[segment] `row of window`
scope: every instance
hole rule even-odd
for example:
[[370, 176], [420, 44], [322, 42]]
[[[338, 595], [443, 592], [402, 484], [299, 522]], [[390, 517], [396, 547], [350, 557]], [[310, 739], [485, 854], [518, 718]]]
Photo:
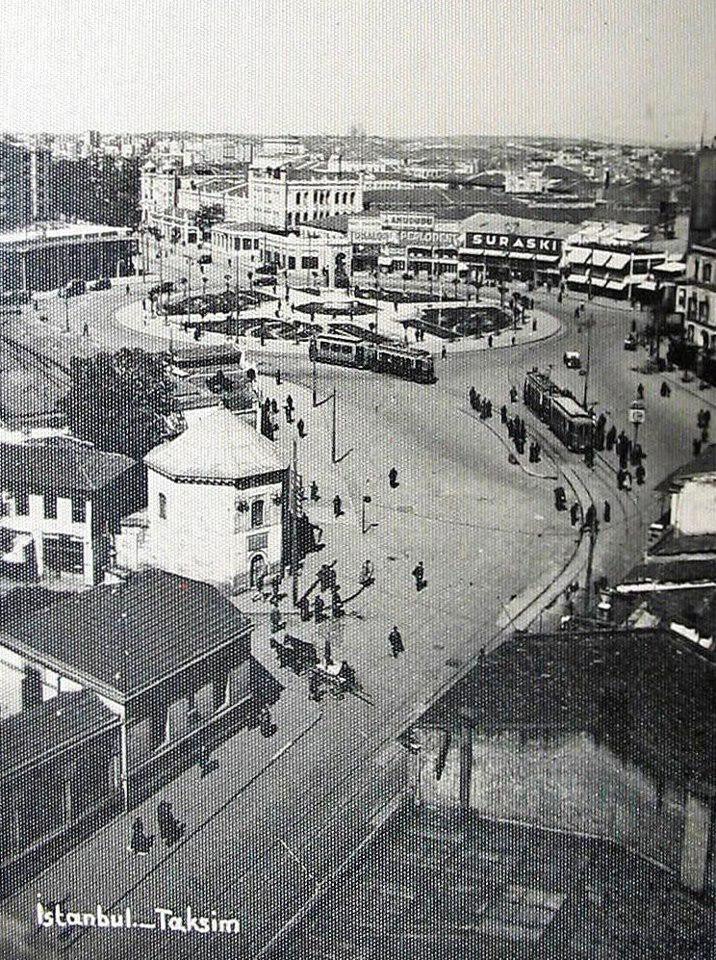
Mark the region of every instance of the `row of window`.
[[[55, 494], [45, 493], [43, 497], [43, 514], [45, 519], [57, 519], [58, 513], [58, 499]], [[71, 497], [72, 509], [72, 522], [79, 523], [84, 523], [86, 518], [86, 501], [79, 497]], [[28, 516], [30, 512], [29, 505], [29, 494], [25, 492], [15, 493], [15, 513], [19, 516]]]
[[[355, 191], [345, 191], [341, 194], [340, 190], [334, 192], [333, 202], [337, 204], [354, 204], [355, 200]], [[313, 204], [326, 204], [331, 202], [331, 191], [317, 190], [313, 190]], [[294, 199], [297, 206], [302, 204], [307, 205], [309, 202], [310, 191], [296, 191]]]
[[[265, 506], [265, 501], [260, 499], [252, 501], [250, 506], [251, 520], [251, 528], [259, 528], [264, 526]], [[167, 519], [168, 515], [168, 503], [166, 495], [160, 492], [158, 495], [158, 511], [160, 519]], [[237, 506], [235, 517], [235, 523], [237, 531], [241, 529], [240, 520], [241, 512]]]

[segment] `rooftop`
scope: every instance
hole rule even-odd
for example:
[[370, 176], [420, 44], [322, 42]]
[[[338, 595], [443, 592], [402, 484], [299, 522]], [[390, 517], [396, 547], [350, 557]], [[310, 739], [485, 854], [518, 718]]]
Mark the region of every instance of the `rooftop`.
[[287, 465], [277, 452], [274, 444], [243, 420], [223, 408], [212, 407], [197, 415], [181, 435], [156, 447], [145, 456], [144, 460], [148, 467], [176, 479], [185, 479], [228, 482], [283, 470]]
[[35, 493], [78, 493], [91, 494], [104, 488], [122, 474], [136, 466], [136, 461], [122, 454], [99, 451], [94, 446], [69, 437], [54, 437], [40, 440], [28, 440], [23, 443], [0, 443], [0, 487], [13, 491], [20, 490]]
[[149, 570], [132, 575], [125, 583], [105, 584], [60, 600], [32, 613], [0, 636], [0, 644], [55, 668], [104, 693], [123, 699], [172, 674], [195, 659], [249, 631], [251, 623], [212, 586], [157, 570]]
[[31, 225], [10, 231], [0, 232], [0, 244], [14, 245], [37, 242], [60, 240], [64, 239], [71, 240], [83, 238], [91, 239], [110, 238], [119, 239], [132, 237], [132, 231], [128, 228], [108, 225], [84, 223], [53, 223], [43, 224], [35, 223]]
[[716, 555], [716, 534], [709, 533], [684, 535], [680, 534], [671, 527], [665, 535], [650, 547], [648, 551], [650, 555], [654, 557], [687, 555], [710, 554]]
[[33, 708], [0, 721], [0, 777], [50, 755], [56, 751], [96, 733], [101, 729], [119, 725], [120, 719], [106, 707], [92, 691], [85, 690], [72, 693], [66, 692]]

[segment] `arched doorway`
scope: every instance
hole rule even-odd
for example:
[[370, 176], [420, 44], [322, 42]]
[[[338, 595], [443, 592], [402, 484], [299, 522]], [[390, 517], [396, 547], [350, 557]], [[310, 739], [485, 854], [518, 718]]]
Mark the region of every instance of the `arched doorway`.
[[267, 572], [267, 566], [266, 561], [262, 554], [256, 554], [251, 558], [249, 575], [250, 579], [250, 587], [254, 588], [260, 585]]

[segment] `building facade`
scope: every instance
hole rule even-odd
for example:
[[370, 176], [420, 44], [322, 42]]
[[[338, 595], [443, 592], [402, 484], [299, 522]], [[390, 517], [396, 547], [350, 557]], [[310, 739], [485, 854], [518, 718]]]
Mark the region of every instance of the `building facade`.
[[134, 258], [138, 251], [138, 242], [131, 229], [104, 225], [78, 223], [74, 224], [34, 224], [29, 228], [0, 233], [0, 291], [21, 290], [33, 292], [57, 289], [74, 279], [89, 280], [101, 277], [115, 277], [131, 275], [134, 271]]
[[330, 216], [360, 213], [363, 209], [363, 186], [361, 177], [346, 178], [338, 174], [319, 173], [287, 166], [275, 166], [263, 168], [253, 167], [249, 170], [248, 190], [248, 220], [284, 230]]
[[31, 147], [6, 139], [0, 139], [0, 230], [13, 230], [39, 219], [49, 219], [52, 215], [50, 182], [50, 151], [40, 146]]
[[214, 261], [218, 263], [225, 260], [228, 270], [235, 266], [237, 261], [250, 270], [266, 264], [273, 264], [277, 271], [286, 272], [293, 281], [301, 281], [310, 286], [319, 278], [329, 286], [335, 285], [336, 273], [340, 275], [346, 270], [351, 258], [351, 245], [346, 236], [339, 232], [308, 225], [289, 231], [268, 228], [261, 224], [248, 222], [240, 223], [227, 222], [213, 226], [211, 239]]
[[704, 239], [692, 245], [687, 255], [686, 276], [684, 280], [676, 285], [676, 311], [682, 318], [684, 338], [689, 342], [708, 350], [716, 349], [716, 235], [708, 239]]
[[0, 444], [0, 571], [14, 578], [90, 586], [99, 582], [110, 563], [112, 536], [119, 528], [121, 518], [137, 509], [141, 502], [138, 464], [124, 455], [98, 451], [90, 445], [69, 437], [54, 437], [49, 439]]
[[282, 574], [286, 494], [288, 479], [287, 464], [278, 457], [273, 445], [242, 418], [222, 408], [211, 407], [186, 412], [187, 428], [180, 436], [155, 448], [145, 458], [148, 474], [147, 542], [151, 562], [160, 569], [237, 591], [260, 585], [264, 577]]

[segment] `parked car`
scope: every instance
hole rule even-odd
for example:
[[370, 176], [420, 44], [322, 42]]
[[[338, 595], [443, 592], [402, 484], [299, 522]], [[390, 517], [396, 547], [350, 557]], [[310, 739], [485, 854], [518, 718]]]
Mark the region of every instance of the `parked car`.
[[103, 277], [98, 279], [97, 279], [90, 282], [87, 287], [89, 291], [95, 291], [111, 289], [112, 284], [109, 277]]
[[581, 357], [579, 353], [575, 351], [565, 351], [563, 358], [564, 365], [569, 368], [577, 369], [581, 369]]
[[85, 293], [87, 288], [84, 280], [75, 279], [70, 281], [63, 287], [58, 290], [58, 296], [62, 298], [67, 298]]
[[636, 351], [638, 343], [636, 338], [631, 333], [624, 341], [624, 349], [628, 351]]
[[212, 264], [212, 258], [211, 254], [201, 254], [198, 259], [198, 264], [202, 265]]
[[273, 276], [262, 275], [254, 278], [253, 282], [254, 286], [273, 286], [276, 282], [276, 278]]
[[275, 263], [267, 263], [261, 265], [256, 268], [255, 273], [264, 275], [263, 274], [275, 276], [277, 273], [277, 268]]

